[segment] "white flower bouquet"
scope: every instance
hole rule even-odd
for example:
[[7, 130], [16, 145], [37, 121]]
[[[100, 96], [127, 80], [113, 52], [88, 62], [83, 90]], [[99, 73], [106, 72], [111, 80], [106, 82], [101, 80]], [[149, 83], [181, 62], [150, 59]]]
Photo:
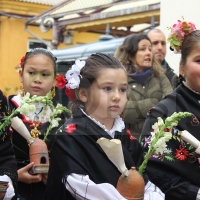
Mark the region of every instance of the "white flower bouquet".
[[26, 116], [30, 115], [35, 112], [36, 108], [35, 105], [41, 103], [42, 103], [46, 106], [49, 106], [52, 112], [50, 113], [49, 120], [50, 125], [49, 126], [47, 129], [46, 133], [44, 135], [44, 140], [47, 140], [48, 135], [51, 129], [58, 126], [58, 121], [62, 120], [56, 115], [63, 113], [61, 112], [69, 112], [69, 110], [65, 107], [58, 103], [56, 107], [54, 107], [53, 102], [52, 102], [50, 97], [50, 93], [49, 93], [45, 96], [39, 96], [33, 95], [35, 96], [30, 97], [30, 93], [26, 93], [26, 94], [21, 100], [20, 105], [17, 109], [13, 110], [11, 114], [9, 116], [5, 116], [0, 124], [0, 135], [4, 133], [6, 130], [11, 124], [11, 119], [15, 117], [18, 114], [22, 114]]
[[155, 132], [151, 132], [151, 138], [149, 144], [148, 152], [145, 155], [143, 163], [140, 165], [138, 170], [141, 175], [143, 174], [147, 165], [148, 160], [152, 154], [158, 153], [163, 154], [163, 151], [166, 150], [167, 145], [165, 144], [172, 138], [172, 134], [169, 130], [178, 125], [178, 123], [181, 119], [192, 115], [191, 113], [187, 112], [177, 112], [179, 113], [174, 112], [171, 116], [166, 118], [165, 123], [164, 122], [162, 119], [163, 118], [158, 117], [158, 122], [155, 123], [152, 127], [154, 131]]

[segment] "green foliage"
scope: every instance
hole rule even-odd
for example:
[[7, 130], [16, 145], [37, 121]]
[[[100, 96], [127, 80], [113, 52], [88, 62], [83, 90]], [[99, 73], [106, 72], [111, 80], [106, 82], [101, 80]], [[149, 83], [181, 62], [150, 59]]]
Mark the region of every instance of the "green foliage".
[[169, 161], [174, 161], [174, 158], [171, 156], [167, 155], [163, 156]]
[[190, 150], [194, 149], [194, 148], [191, 144], [188, 149]]

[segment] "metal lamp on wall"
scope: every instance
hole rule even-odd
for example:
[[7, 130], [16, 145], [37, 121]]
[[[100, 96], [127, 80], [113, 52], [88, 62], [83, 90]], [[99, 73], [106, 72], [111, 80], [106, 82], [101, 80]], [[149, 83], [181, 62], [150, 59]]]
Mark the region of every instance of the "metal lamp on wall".
[[66, 31], [63, 33], [64, 39], [63, 43], [64, 41], [64, 44], [73, 44], [74, 35], [74, 31]]

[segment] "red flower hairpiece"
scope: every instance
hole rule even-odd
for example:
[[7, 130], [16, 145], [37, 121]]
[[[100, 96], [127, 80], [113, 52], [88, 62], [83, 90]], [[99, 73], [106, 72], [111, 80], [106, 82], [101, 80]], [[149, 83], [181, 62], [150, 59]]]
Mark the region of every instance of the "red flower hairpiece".
[[60, 74], [56, 76], [56, 87], [60, 88], [64, 88], [66, 84], [66, 81], [63, 75], [61, 74]]
[[167, 28], [172, 31], [171, 32], [167, 40], [170, 44], [171, 50], [172, 48], [175, 52], [176, 53], [180, 53], [182, 46], [182, 44], [186, 36], [190, 33], [196, 30], [196, 28], [194, 24], [190, 22], [182, 21], [178, 20], [178, 23], [173, 25], [174, 26]]
[[68, 98], [72, 101], [76, 100], [77, 99], [75, 93], [74, 89], [72, 89], [68, 87], [67, 89], [66, 87], [65, 94], [70, 97]]
[[20, 60], [20, 67], [22, 68], [24, 63], [25, 57], [26, 56], [22, 56], [22, 58]]
[[[61, 88], [62, 88], [66, 87], [67, 82], [64, 76], [65, 75], [60, 74], [56, 76], [56, 87]], [[74, 89], [72, 89], [69, 87], [66, 88], [65, 93], [69, 98], [72, 102], [73, 101], [77, 99], [75, 93]]]

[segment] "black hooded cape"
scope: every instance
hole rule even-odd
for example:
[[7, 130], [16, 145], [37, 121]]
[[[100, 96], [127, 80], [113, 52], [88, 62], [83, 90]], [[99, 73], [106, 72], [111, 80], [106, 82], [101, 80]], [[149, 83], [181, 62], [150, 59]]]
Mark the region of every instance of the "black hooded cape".
[[[63, 125], [62, 132], [57, 133], [50, 155], [51, 159], [46, 193], [45, 198], [47, 200], [61, 200], [68, 199], [66, 200], [74, 199], [71, 195], [67, 190], [62, 182], [62, 178], [72, 173], [88, 175], [91, 180], [97, 184], [102, 183], [109, 183], [116, 187], [118, 179], [121, 174], [113, 163], [109, 160], [104, 152], [101, 148], [96, 142], [99, 138], [104, 137], [110, 139], [114, 139], [106, 132], [90, 119], [87, 117], [78, 109], [75, 115], [70, 119]], [[142, 163], [143, 159], [143, 154], [141, 146], [138, 141], [127, 133], [127, 129], [125, 129], [121, 132], [115, 132], [115, 139], [121, 139], [122, 145], [124, 155], [125, 163], [129, 170], [132, 166], [138, 167]]]

